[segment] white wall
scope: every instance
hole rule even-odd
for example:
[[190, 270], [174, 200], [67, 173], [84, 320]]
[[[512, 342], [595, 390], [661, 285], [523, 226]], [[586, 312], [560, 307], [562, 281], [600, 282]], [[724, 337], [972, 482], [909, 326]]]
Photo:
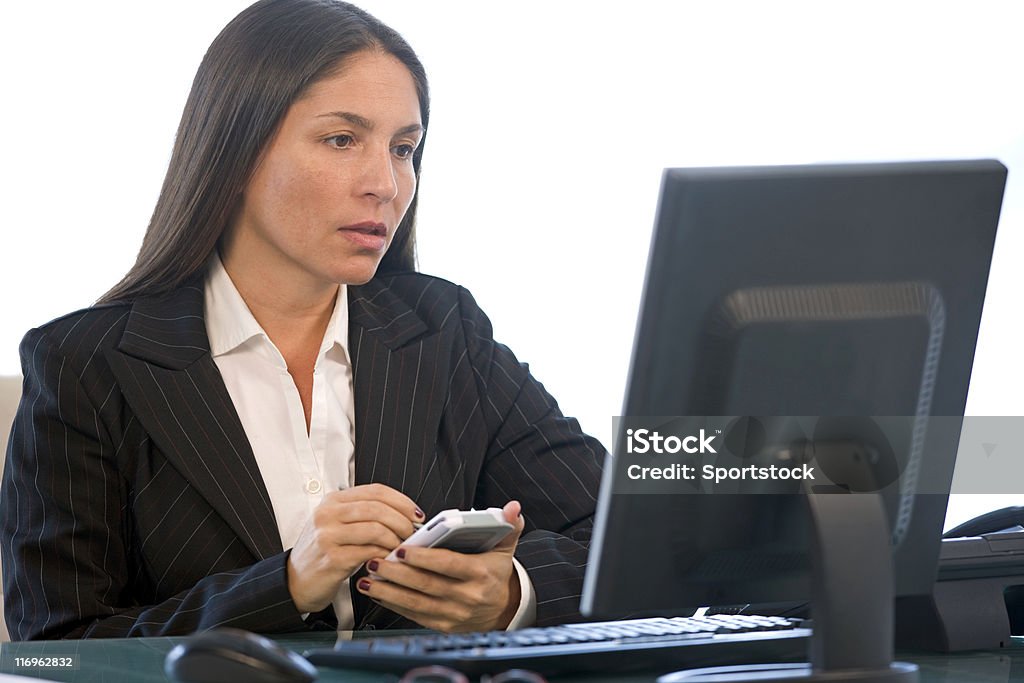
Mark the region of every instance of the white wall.
[[[488, 2], [441, 0], [366, 0], [360, 4], [403, 33], [429, 68], [434, 108], [421, 186], [420, 241], [421, 269], [469, 286], [494, 322], [497, 336], [526, 361], [568, 412], [607, 442], [613, 414], [619, 411], [661, 170], [664, 166], [997, 157], [1011, 169], [968, 407], [971, 414], [1024, 414], [1024, 369], [1018, 298], [1024, 279], [1019, 263], [1024, 251], [1024, 90], [1019, 85], [1024, 66], [1019, 3], [866, 2], [598, 2], [587, 0]], [[169, 157], [174, 131], [194, 72], [209, 41], [248, 0], [110, 1], [19, 3], [3, 10], [0, 49], [5, 97], [0, 112], [4, 266], [0, 273], [6, 313], [0, 327], [0, 374], [18, 372], [17, 343], [27, 328], [93, 301], [120, 277], [133, 261]]]

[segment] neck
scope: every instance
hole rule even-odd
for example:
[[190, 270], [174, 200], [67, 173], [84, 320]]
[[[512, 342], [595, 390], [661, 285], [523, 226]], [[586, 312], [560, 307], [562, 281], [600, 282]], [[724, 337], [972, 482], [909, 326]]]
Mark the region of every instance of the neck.
[[289, 349], [319, 347], [333, 312], [340, 285], [336, 283], [315, 283], [285, 276], [268, 269], [264, 270], [257, 267], [245, 267], [227, 254], [221, 257], [226, 271], [254, 317], [270, 338], [287, 358]]

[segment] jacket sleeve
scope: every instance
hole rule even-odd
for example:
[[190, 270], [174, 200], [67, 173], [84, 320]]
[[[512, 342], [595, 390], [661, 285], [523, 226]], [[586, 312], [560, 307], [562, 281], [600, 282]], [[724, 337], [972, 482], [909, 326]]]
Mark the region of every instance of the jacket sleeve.
[[526, 525], [515, 554], [531, 578], [537, 599], [536, 625], [541, 626], [580, 620], [579, 606], [605, 450], [597, 440], [583, 433], [576, 419], [564, 417], [554, 399], [507, 347], [494, 341], [490, 321], [465, 289], [460, 290], [460, 307], [467, 350], [483, 403], [482, 409], [490, 437], [476, 495], [476, 507], [501, 506], [513, 498], [521, 502]]
[[157, 604], [141, 605], [131, 598], [127, 484], [118, 467], [127, 446], [115, 442], [101, 418], [100, 405], [111, 397], [92, 396], [89, 379], [83, 379], [47, 332], [32, 329], [22, 342], [23, 394], [11, 433], [0, 492], [0, 544], [7, 625], [13, 639], [149, 636], [180, 634], [226, 625], [265, 632], [307, 629], [287, 590], [287, 553], [281, 553], [237, 570], [213, 574], [184, 591]]

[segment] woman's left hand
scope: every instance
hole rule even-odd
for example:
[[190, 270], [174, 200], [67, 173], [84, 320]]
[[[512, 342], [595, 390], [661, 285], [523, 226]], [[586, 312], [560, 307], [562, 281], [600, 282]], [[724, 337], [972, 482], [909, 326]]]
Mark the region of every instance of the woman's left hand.
[[465, 554], [445, 549], [404, 546], [399, 548], [400, 561], [372, 560], [367, 564], [368, 571], [388, 581], [377, 581], [368, 577], [358, 580], [357, 589], [385, 607], [428, 628], [446, 632], [490, 631], [506, 628], [518, 609], [521, 597], [519, 579], [512, 562], [513, 554], [524, 526], [520, 503], [512, 500], [503, 507], [505, 518], [516, 527], [503, 541], [487, 553]]

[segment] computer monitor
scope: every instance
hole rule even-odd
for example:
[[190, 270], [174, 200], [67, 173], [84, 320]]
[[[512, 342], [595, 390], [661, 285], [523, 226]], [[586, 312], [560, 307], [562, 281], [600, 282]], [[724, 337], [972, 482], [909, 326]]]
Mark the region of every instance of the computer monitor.
[[[931, 590], [1007, 170], [997, 161], [940, 162], [732, 168], [670, 169], [665, 172], [621, 421], [616, 423], [615, 447], [606, 464], [581, 608], [586, 615], [601, 617], [680, 612], [705, 605], [807, 601], [814, 592], [814, 666], [833, 669], [862, 666], [857, 657], [892, 657], [892, 597]], [[679, 453], [674, 462], [701, 466], [816, 463], [819, 479], [813, 484], [775, 479], [712, 483], [699, 477], [636, 481], [627, 474], [629, 464], [666, 464], [673, 456], [626, 453], [640, 425], [649, 429], [712, 434], [719, 440], [712, 453]], [[836, 623], [837, 608], [861, 610], [850, 629]], [[827, 562], [850, 568], [846, 587], [827, 585], [838, 570]], [[877, 622], [873, 643], [857, 645], [859, 630]]]

